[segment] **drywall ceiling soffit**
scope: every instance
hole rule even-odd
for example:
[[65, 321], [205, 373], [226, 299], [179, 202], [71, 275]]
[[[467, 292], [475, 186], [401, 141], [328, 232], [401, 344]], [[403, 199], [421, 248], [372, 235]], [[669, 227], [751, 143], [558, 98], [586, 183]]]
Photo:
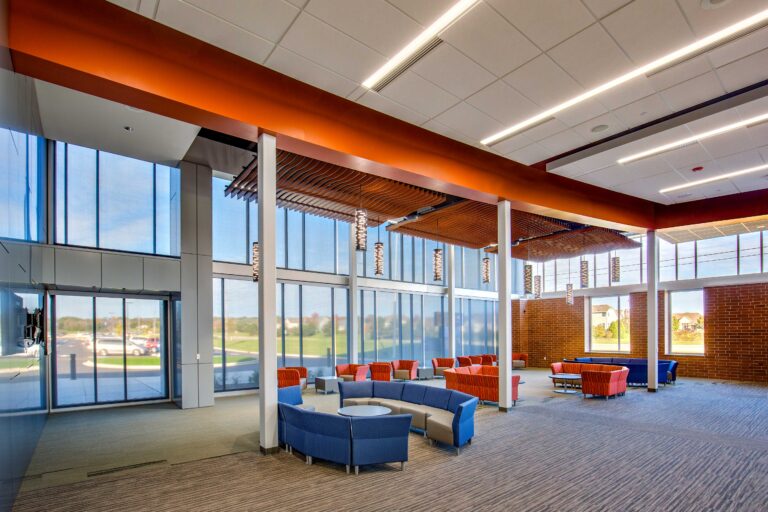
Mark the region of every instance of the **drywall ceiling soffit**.
[[207, 166], [221, 174], [233, 178], [240, 174], [253, 160], [256, 155], [256, 151], [250, 151], [227, 144], [212, 140], [201, 136], [197, 136], [187, 152], [183, 159], [190, 162]]
[[39, 80], [33, 80], [38, 101], [43, 134], [48, 138], [153, 162], [176, 166], [188, 151], [200, 129], [198, 126], [186, 123]]

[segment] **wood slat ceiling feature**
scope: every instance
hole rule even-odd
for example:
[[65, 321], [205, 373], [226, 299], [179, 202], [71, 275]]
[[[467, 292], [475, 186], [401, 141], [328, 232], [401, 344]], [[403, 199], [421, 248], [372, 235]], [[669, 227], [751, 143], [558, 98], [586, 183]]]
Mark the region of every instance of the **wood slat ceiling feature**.
[[[415, 219], [396, 224], [386, 229], [392, 231], [472, 248], [482, 248], [497, 243], [497, 206], [471, 201], [462, 202], [424, 214]], [[568, 222], [525, 212], [513, 210], [511, 214], [512, 226], [512, 239], [517, 240], [542, 236], [570, 228]]]
[[557, 258], [569, 258], [594, 253], [602, 253], [616, 250], [638, 248], [641, 244], [615, 231], [593, 226], [588, 226], [578, 229], [556, 233], [548, 236], [520, 243], [512, 248], [512, 258], [541, 262]]
[[753, 217], [686, 227], [658, 231], [657, 233], [660, 238], [672, 243], [682, 243], [730, 235], [734, 235], [752, 233], [763, 231], [768, 229], [768, 216]]
[[[388, 219], [403, 217], [420, 208], [438, 205], [446, 200], [446, 196], [441, 193], [346, 168], [282, 150], [277, 151], [277, 202], [279, 206], [348, 222], [354, 221], [354, 210], [362, 206], [368, 213], [368, 226], [377, 226]], [[255, 161], [236, 177], [226, 190], [227, 195], [254, 201], [258, 200], [258, 169]]]

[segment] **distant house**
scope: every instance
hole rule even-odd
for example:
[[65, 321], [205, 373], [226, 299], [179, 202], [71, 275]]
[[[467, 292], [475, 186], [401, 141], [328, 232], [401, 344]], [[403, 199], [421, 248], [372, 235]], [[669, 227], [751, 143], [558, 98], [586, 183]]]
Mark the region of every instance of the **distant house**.
[[592, 327], [602, 325], [606, 330], [614, 322], [618, 320], [618, 310], [609, 305], [592, 305]]
[[701, 321], [701, 314], [697, 313], [680, 313], [673, 316], [677, 319], [678, 325], [678, 330], [691, 332], [695, 331], [698, 327]]

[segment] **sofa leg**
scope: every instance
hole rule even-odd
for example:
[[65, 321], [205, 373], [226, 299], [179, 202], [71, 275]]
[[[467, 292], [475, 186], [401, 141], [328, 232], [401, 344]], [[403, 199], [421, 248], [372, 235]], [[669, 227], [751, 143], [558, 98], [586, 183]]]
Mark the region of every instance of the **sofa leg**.
[[355, 465], [355, 475], [359, 475], [359, 466], [357, 465]]
[[307, 456], [307, 463], [308, 465], [312, 465], [313, 459], [312, 461], [312, 456]]
[[350, 466], [348, 463], [346, 466], [346, 473], [349, 474], [350, 474]]
[[400, 471], [404, 471], [404, 467], [405, 463], [404, 461], [401, 461], [400, 466]]
[[468, 440], [468, 444], [470, 445], [472, 444], [472, 440], [471, 438]]
[[460, 455], [461, 448], [459, 447], [457, 447], [456, 450], [456, 454], [457, 456]]

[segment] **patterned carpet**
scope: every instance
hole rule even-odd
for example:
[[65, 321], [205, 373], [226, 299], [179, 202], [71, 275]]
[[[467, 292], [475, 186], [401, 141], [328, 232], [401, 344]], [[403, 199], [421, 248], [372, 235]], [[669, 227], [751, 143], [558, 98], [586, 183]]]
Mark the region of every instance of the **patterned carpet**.
[[477, 412], [475, 441], [457, 457], [452, 451], [428, 446], [423, 437], [410, 435], [410, 460], [402, 473], [393, 465], [364, 468], [358, 477], [345, 474], [342, 467], [321, 462], [306, 467], [301, 457], [284, 453], [266, 457], [250, 451], [184, 463], [151, 466], [89, 478], [83, 482], [22, 492], [13, 510], [22, 511], [233, 510], [405, 511], [430, 509], [522, 511], [766, 511], [768, 500], [768, 391], [766, 387], [699, 381], [686, 381], [653, 394], [633, 389], [624, 397], [609, 401], [556, 396], [522, 402], [508, 415], [486, 406]]

